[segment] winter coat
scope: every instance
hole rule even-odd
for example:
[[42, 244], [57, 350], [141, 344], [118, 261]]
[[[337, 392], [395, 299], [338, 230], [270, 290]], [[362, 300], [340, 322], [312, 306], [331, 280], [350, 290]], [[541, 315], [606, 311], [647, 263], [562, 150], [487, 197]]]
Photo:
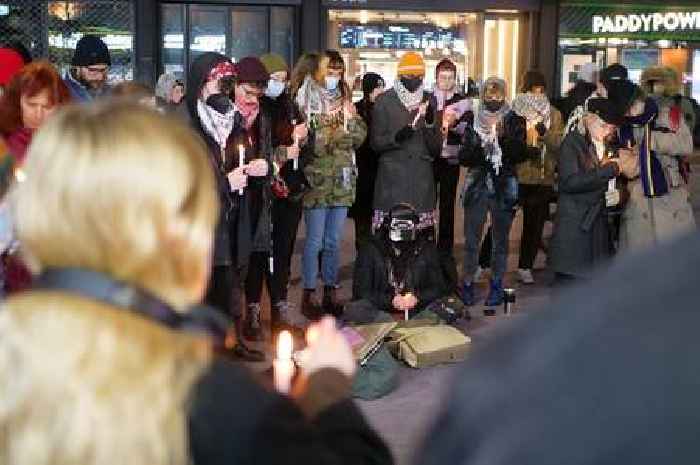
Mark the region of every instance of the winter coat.
[[373, 208], [372, 207], [378, 167], [378, 156], [371, 146], [372, 134], [372, 115], [374, 104], [365, 99], [355, 103], [357, 112], [361, 116], [367, 127], [368, 132], [365, 140], [356, 152], [356, 156], [358, 173], [356, 198], [350, 212], [350, 216], [367, 217], [372, 215]]
[[458, 374], [452, 386], [442, 397], [445, 401], [422, 450], [417, 454], [413, 463], [423, 465], [592, 465], [617, 464], [622, 465], [695, 464], [698, 460], [697, 432], [700, 428], [700, 403], [696, 402], [700, 386], [696, 355], [700, 350], [698, 302], [700, 298], [697, 271], [700, 267], [700, 237], [696, 234], [652, 253], [623, 259], [589, 285], [564, 293], [538, 310], [511, 321], [492, 334], [481, 350], [472, 352], [465, 364], [454, 371]]
[[[517, 170], [518, 180], [520, 184], [534, 185], [542, 185], [552, 187], [555, 181], [555, 176], [557, 161], [561, 143], [563, 139], [564, 123], [560, 112], [555, 108], [551, 106], [551, 120], [550, 127], [543, 138], [544, 156], [538, 147], [539, 156], [530, 159], [517, 166]], [[536, 128], [534, 127], [528, 129], [527, 141], [537, 139]]]
[[240, 218], [241, 206], [243, 198], [236, 192], [231, 191], [227, 175], [238, 163], [238, 148], [235, 144], [239, 137], [240, 124], [233, 130], [228, 139], [226, 147], [226, 167], [222, 159], [220, 147], [217, 143], [202, 127], [197, 111], [197, 102], [201, 89], [205, 83], [211, 69], [221, 62], [229, 60], [222, 55], [208, 51], [197, 61], [196, 66], [192, 66], [189, 78], [191, 91], [186, 95], [186, 103], [192, 125], [202, 138], [208, 148], [210, 162], [216, 181], [219, 200], [220, 212], [215, 234], [212, 262], [213, 266], [233, 266], [244, 267], [252, 250], [252, 239], [250, 231], [249, 217]]
[[[378, 234], [360, 250], [355, 265], [353, 283], [353, 300], [369, 300], [377, 309], [388, 312], [392, 312], [392, 301], [397, 291], [392, 286], [389, 279], [389, 245], [385, 234]], [[409, 260], [408, 271], [404, 290], [412, 292], [419, 300], [415, 310], [419, 311], [434, 301], [448, 294], [448, 287], [443, 274], [436, 246], [433, 242], [425, 239], [418, 239], [417, 254]]]
[[399, 203], [407, 203], [413, 206], [419, 214], [433, 211], [436, 203], [436, 192], [434, 180], [433, 161], [440, 154], [442, 143], [439, 127], [426, 125], [424, 117], [419, 119], [415, 133], [407, 140], [400, 143], [396, 141], [396, 135], [403, 128], [412, 124], [416, 114], [416, 110], [409, 112], [400, 100], [395, 90], [391, 89], [378, 97], [373, 110], [371, 144], [379, 157], [379, 164], [373, 202], [374, 209], [386, 212]]
[[[450, 165], [459, 165], [458, 154], [462, 141], [461, 141], [465, 126], [472, 123], [473, 117], [469, 111], [465, 111], [460, 115], [455, 125], [450, 128], [447, 134], [447, 139], [443, 145], [439, 157], [435, 158], [436, 167], [441, 165], [437, 165], [438, 158], [445, 158]], [[437, 110], [435, 127], [442, 128], [444, 112], [447, 107], [463, 101], [468, 98], [459, 93], [455, 93], [451, 98], [444, 102], [442, 109], [438, 108], [438, 102], [434, 93], [431, 97], [431, 103]], [[468, 106], [471, 108], [471, 101]]]
[[[621, 172], [628, 181], [627, 186], [630, 195], [623, 211], [620, 227], [620, 250], [636, 252], [663, 242], [667, 242], [696, 229], [696, 224], [686, 185], [679, 171], [679, 156], [689, 155], [693, 148], [691, 135], [687, 125], [679, 121], [680, 127], [676, 134], [656, 131], [651, 131], [651, 147], [664, 170], [669, 192], [661, 196], [650, 198], [645, 196], [641, 180], [638, 149], [642, 144], [644, 136], [644, 128], [634, 128], [637, 149], [632, 157], [621, 157], [620, 162]], [[661, 127], [671, 126], [668, 120], [669, 107], [678, 104], [672, 99], [660, 99], [661, 111], [654, 124]]]
[[312, 137], [307, 143], [310, 156], [305, 154], [304, 173], [311, 189], [304, 197], [303, 202], [304, 208], [350, 207], [355, 200], [357, 169], [353, 162], [355, 151], [364, 142], [367, 132], [367, 127], [359, 115], [349, 118], [346, 132], [342, 123], [324, 119], [322, 115], [314, 129]]
[[85, 86], [75, 79], [73, 77], [69, 71], [64, 77], [64, 81], [70, 92], [73, 102], [78, 103], [87, 103], [93, 101], [97, 97], [108, 95], [112, 87], [105, 83], [95, 97]]
[[[511, 177], [515, 176], [516, 166], [524, 161], [535, 153], [526, 146], [526, 124], [524, 118], [510, 111], [502, 119], [502, 131], [498, 138], [502, 153], [502, 166], [499, 171], [499, 178]], [[475, 179], [486, 179], [485, 174], [489, 172], [495, 174], [492, 164], [487, 159], [486, 154], [481, 144], [481, 139], [473, 128], [474, 120], [474, 113], [469, 110], [467, 118], [469, 122], [463, 138], [463, 146], [459, 153], [460, 164], [469, 168]]]
[[608, 180], [615, 176], [615, 169], [613, 165], [601, 166], [589, 139], [576, 130], [567, 135], [561, 145], [559, 161], [559, 201], [554, 223], [554, 231], [550, 246], [549, 261], [553, 271], [580, 277], [589, 277], [593, 268], [605, 260], [610, 254], [608, 224], [605, 205], [605, 193], [608, 187]]

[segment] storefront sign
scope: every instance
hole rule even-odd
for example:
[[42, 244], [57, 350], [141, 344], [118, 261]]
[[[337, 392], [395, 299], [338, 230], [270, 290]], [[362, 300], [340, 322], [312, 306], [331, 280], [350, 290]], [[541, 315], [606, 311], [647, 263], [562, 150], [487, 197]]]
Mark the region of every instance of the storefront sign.
[[616, 33], [626, 33], [670, 31], [700, 29], [700, 11], [693, 12], [677, 12], [641, 14], [617, 15], [613, 16], [605, 15], [593, 15], [592, 20], [592, 28], [594, 34]]
[[648, 40], [658, 40], [662, 39], [688, 41], [700, 41], [700, 5], [692, 6], [653, 6], [614, 4], [604, 4], [588, 2], [568, 2], [562, 4], [560, 8], [560, 37], [590, 38], [609, 37]]
[[322, 0], [321, 5], [331, 8], [358, 8], [395, 10], [428, 11], [457, 11], [461, 12], [468, 11], [495, 10], [532, 11], [536, 11], [540, 9], [540, 0], [444, 0], [436, 1], [414, 0]]

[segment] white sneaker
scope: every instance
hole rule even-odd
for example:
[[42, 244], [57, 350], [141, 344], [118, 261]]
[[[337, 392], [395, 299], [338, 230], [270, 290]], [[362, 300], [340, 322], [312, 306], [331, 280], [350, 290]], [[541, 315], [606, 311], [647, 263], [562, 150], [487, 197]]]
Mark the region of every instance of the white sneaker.
[[473, 278], [473, 282], [480, 282], [483, 280], [485, 273], [489, 271], [489, 268], [483, 268], [479, 266], [474, 274]]
[[533, 284], [535, 283], [531, 270], [527, 269], [519, 269], [518, 271], [519, 281], [523, 283], [524, 284]]

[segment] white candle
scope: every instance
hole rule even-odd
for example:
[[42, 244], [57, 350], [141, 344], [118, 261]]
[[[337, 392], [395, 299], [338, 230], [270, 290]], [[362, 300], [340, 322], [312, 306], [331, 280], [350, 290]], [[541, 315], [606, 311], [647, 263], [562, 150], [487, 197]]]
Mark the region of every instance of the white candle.
[[608, 187], [608, 191], [611, 192], [612, 192], [616, 190], [616, 178], [613, 178], [609, 180]]
[[275, 389], [282, 394], [289, 394], [291, 387], [291, 383], [295, 370], [295, 366], [292, 360], [293, 342], [292, 337], [290, 332], [285, 330], [279, 334], [277, 348], [277, 358], [273, 360], [274, 378]]
[[[294, 146], [299, 149], [299, 143], [298, 136], [296, 132], [296, 129], [297, 121], [295, 118], [292, 122], [294, 129]], [[293, 170], [297, 171], [298, 169], [298, 154], [297, 156], [293, 161]]]
[[[243, 144], [239, 145], [239, 167], [243, 167], [245, 163], [245, 148]], [[243, 188], [239, 188], [239, 195], [243, 195]]]
[[405, 321], [408, 321], [409, 317], [408, 316], [408, 309], [405, 309], [404, 312]]

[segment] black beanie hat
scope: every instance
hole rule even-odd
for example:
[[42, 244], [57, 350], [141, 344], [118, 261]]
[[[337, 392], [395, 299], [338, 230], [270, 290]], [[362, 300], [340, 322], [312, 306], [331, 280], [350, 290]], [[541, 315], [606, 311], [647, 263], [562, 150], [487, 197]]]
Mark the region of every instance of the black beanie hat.
[[379, 74], [371, 72], [367, 72], [363, 77], [362, 82], [362, 89], [364, 96], [368, 95], [383, 83], [383, 78]]
[[107, 46], [99, 37], [92, 35], [86, 35], [81, 38], [77, 44], [72, 61], [72, 65], [82, 67], [100, 64], [105, 64], [111, 67], [111, 58]]
[[627, 68], [620, 64], [616, 63], [607, 67], [601, 71], [599, 80], [605, 84], [612, 81], [623, 80], [628, 80], [628, 73]]
[[269, 79], [269, 74], [264, 65], [257, 57], [245, 57], [239, 61], [236, 65], [238, 72], [237, 79], [241, 82], [245, 82], [266, 83]]
[[588, 101], [587, 109], [588, 111], [597, 115], [605, 122], [617, 126], [622, 125], [625, 121], [625, 110], [621, 108], [619, 104], [612, 100], [604, 98], [593, 98]]

